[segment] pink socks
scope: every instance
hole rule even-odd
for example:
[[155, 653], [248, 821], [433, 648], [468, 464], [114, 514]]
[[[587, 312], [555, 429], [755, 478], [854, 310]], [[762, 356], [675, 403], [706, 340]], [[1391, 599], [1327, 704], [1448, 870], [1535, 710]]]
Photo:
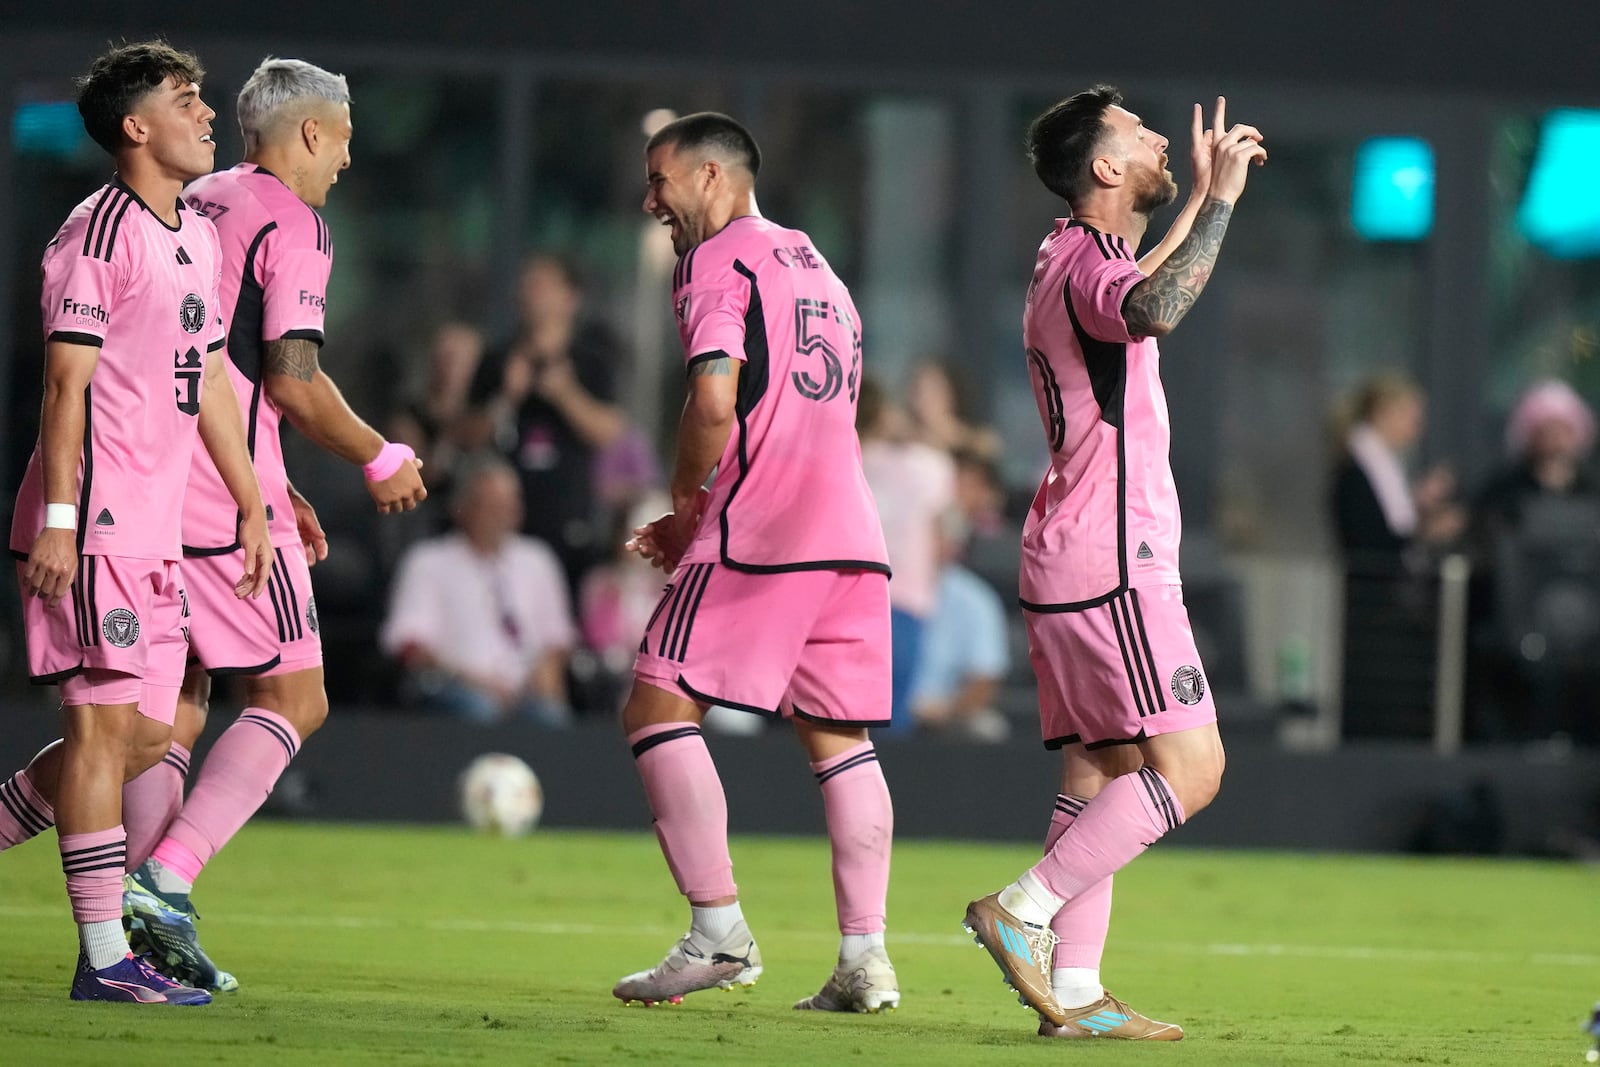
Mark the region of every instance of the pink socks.
[[893, 827], [892, 803], [873, 745], [869, 740], [823, 762], [810, 764], [822, 791], [831, 846], [838, 921], [843, 936], [884, 932]]
[[1040, 862], [1028, 872], [1048, 891], [1064, 901], [1078, 897], [1143, 852], [1147, 847], [1183, 822], [1185, 815], [1162, 775], [1148, 766], [1114, 779], [1090, 801]]
[[207, 755], [193, 790], [163, 839], [150, 855], [192, 885], [203, 867], [262, 805], [299, 748], [300, 740], [291, 724], [284, 717], [263, 708], [247, 708], [216, 742]]
[[30, 765], [15, 773], [11, 778], [0, 784], [0, 851], [8, 849], [41, 833], [54, 824], [54, 810], [33, 785], [29, 775]]
[[168, 827], [183, 807], [184, 785], [189, 772], [190, 750], [174, 742], [163, 760], [123, 786], [123, 823], [127, 833], [127, 858], [129, 871], [135, 870], [145, 862], [167, 831]]
[[697, 725], [682, 722], [650, 725], [627, 735], [654, 818], [654, 827], [665, 858], [679, 888], [692, 904], [702, 904], [737, 894], [727, 842], [727, 804], [719, 776]]
[[121, 825], [109, 829], [81, 834], [63, 834], [58, 837], [67, 890], [75, 921], [80, 924], [122, 920], [123, 881], [126, 865], [125, 833]]
[[[1112, 878], [1107, 876], [1067, 902], [1056, 914], [1050, 925], [1059, 939], [1054, 956], [1054, 965], [1056, 969], [1079, 968], [1095, 970], [1099, 968], [1108, 932], [1112, 902]], [[1081, 797], [1061, 793], [1057, 798], [1046, 839], [1045, 852], [1049, 852], [1081, 813], [1087, 801]]]

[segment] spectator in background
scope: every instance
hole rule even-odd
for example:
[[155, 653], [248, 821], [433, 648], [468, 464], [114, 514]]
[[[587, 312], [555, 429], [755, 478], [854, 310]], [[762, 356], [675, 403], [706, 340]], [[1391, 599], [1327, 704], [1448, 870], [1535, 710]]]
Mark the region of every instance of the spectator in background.
[[939, 518], [954, 502], [954, 465], [947, 452], [913, 439], [907, 418], [876, 382], [867, 377], [861, 384], [856, 421], [865, 476], [877, 505], [894, 579], [889, 583], [892, 629], [892, 729], [902, 731], [912, 726], [910, 698], [915, 686], [924, 643], [924, 627], [936, 606], [939, 565]]
[[958, 562], [970, 530], [961, 509], [952, 507], [941, 517], [939, 545], [941, 567], [938, 581], [936, 607], [926, 624], [923, 654], [912, 700], [912, 712], [918, 727], [960, 734], [980, 741], [999, 742], [1009, 736], [1009, 722], [997, 707], [1000, 688], [1009, 666], [1005, 605], [992, 586]]
[[1422, 435], [1426, 408], [1420, 388], [1407, 376], [1386, 371], [1366, 380], [1349, 401], [1341, 423], [1342, 454], [1333, 478], [1331, 501], [1338, 541], [1344, 553], [1343, 730], [1346, 737], [1420, 739], [1431, 736], [1435, 669], [1437, 586], [1431, 579], [1430, 554], [1454, 541], [1465, 526], [1465, 512], [1452, 500], [1453, 476], [1443, 466], [1432, 470], [1413, 486], [1406, 473], [1405, 458]]
[[567, 726], [571, 717], [564, 674], [576, 636], [565, 577], [554, 553], [542, 541], [516, 533], [524, 516], [518, 474], [501, 459], [484, 456], [462, 470], [450, 506], [456, 532], [416, 543], [402, 557], [391, 593], [390, 611], [379, 638], [384, 650], [399, 661], [406, 675], [401, 690], [422, 707], [485, 723], [521, 716], [551, 727]]
[[1592, 709], [1598, 671], [1592, 654], [1600, 635], [1600, 545], [1600, 484], [1586, 464], [1596, 437], [1595, 415], [1586, 402], [1565, 382], [1547, 379], [1525, 390], [1513, 409], [1506, 430], [1507, 466], [1491, 477], [1476, 497], [1468, 542], [1474, 559], [1472, 598], [1473, 655], [1469, 663], [1470, 728], [1473, 739], [1543, 739], [1559, 734], [1595, 741], [1597, 721]]
[[612, 332], [599, 323], [582, 317], [583, 287], [574, 265], [561, 258], [543, 253], [531, 256], [522, 268], [517, 293], [520, 322], [510, 342], [485, 354], [469, 391], [469, 414], [462, 422], [461, 443], [468, 448], [492, 446], [510, 460], [519, 475], [528, 507], [523, 532], [547, 542], [561, 560], [570, 584], [575, 585], [600, 552], [599, 538], [603, 528], [594, 485], [596, 454], [615, 445], [629, 431], [630, 419], [614, 401], [623, 348]]
[[1333, 478], [1333, 506], [1339, 543], [1353, 567], [1400, 574], [1408, 547], [1443, 546], [1456, 538], [1465, 527], [1465, 512], [1453, 501], [1454, 477], [1443, 465], [1431, 469], [1413, 485], [1407, 478], [1405, 459], [1421, 436], [1425, 423], [1425, 400], [1419, 387], [1407, 376], [1394, 372], [1381, 372], [1359, 386], [1340, 422], [1342, 453]]
[[998, 465], [994, 459], [968, 449], [958, 449], [951, 455], [955, 466], [955, 502], [965, 523], [967, 533], [959, 562], [983, 579], [996, 591], [1009, 598], [1016, 594], [1020, 561], [1020, 525], [1005, 516], [1005, 489]]
[[955, 371], [949, 365], [933, 360], [923, 360], [913, 370], [906, 387], [906, 406], [912, 434], [925, 443], [949, 452], [968, 451], [990, 459], [996, 459], [1003, 449], [999, 434], [990, 427], [979, 424], [970, 418], [964, 401], [970, 393], [958, 383]]
[[464, 455], [459, 438], [463, 418], [467, 415], [469, 391], [484, 353], [484, 338], [478, 329], [461, 321], [447, 321], [435, 331], [428, 355], [426, 380], [416, 385], [398, 413], [389, 420], [388, 437], [411, 446], [428, 471], [430, 484], [448, 496], [451, 473]]

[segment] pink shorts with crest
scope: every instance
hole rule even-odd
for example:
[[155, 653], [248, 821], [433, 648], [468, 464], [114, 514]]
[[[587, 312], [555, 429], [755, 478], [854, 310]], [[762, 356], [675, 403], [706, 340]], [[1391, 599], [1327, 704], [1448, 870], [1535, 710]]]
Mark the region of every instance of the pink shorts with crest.
[[712, 562], [679, 566], [649, 622], [634, 668], [637, 678], [704, 704], [831, 724], [865, 727], [888, 726], [890, 719], [891, 649], [887, 576], [877, 572], [821, 570], [752, 574]]
[[191, 655], [210, 675], [279, 675], [320, 666], [323, 661], [319, 621], [303, 549], [298, 545], [273, 549], [271, 569], [266, 589], [258, 598], [239, 599], [233, 590], [244, 570], [243, 550], [214, 555], [185, 556], [183, 568], [195, 617], [190, 627]]
[[1080, 742], [1089, 748], [1139, 741], [1155, 735], [1178, 732], [1217, 721], [1215, 705], [1194, 640], [1179, 584], [1126, 590], [1106, 603], [1068, 612], [1025, 612], [1031, 662], [1038, 680], [1042, 736], [1047, 749]]
[[61, 684], [66, 704], [139, 702], [143, 714], [170, 724], [188, 653], [188, 606], [177, 562], [88, 555], [80, 557], [78, 573], [67, 596], [53, 606], [31, 594], [23, 580], [26, 561], [17, 562], [30, 679], [35, 684]]

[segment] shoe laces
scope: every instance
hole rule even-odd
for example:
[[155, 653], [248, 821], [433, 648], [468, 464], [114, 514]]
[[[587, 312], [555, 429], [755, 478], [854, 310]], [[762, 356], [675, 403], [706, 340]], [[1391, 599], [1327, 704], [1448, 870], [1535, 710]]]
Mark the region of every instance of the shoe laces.
[[132, 956], [134, 964], [145, 980], [159, 987], [166, 989], [180, 988], [180, 983], [161, 973], [143, 956]]

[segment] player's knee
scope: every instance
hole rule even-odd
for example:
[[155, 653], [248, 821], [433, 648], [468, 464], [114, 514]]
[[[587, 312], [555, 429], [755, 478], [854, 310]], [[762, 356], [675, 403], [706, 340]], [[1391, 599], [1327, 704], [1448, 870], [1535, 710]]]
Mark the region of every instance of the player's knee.
[[124, 781], [131, 781], [161, 761], [167, 755], [173, 739], [170, 733], [158, 736], [136, 736], [128, 746], [124, 769]]
[[329, 702], [325, 691], [319, 687], [316, 691], [303, 694], [287, 705], [281, 713], [291, 723], [302, 742], [324, 724], [329, 712]]
[[1226, 760], [1224, 752], [1220, 745], [1204, 757], [1193, 759], [1184, 769], [1179, 798], [1184, 807], [1186, 819], [1191, 817], [1212, 802], [1220, 790]]

